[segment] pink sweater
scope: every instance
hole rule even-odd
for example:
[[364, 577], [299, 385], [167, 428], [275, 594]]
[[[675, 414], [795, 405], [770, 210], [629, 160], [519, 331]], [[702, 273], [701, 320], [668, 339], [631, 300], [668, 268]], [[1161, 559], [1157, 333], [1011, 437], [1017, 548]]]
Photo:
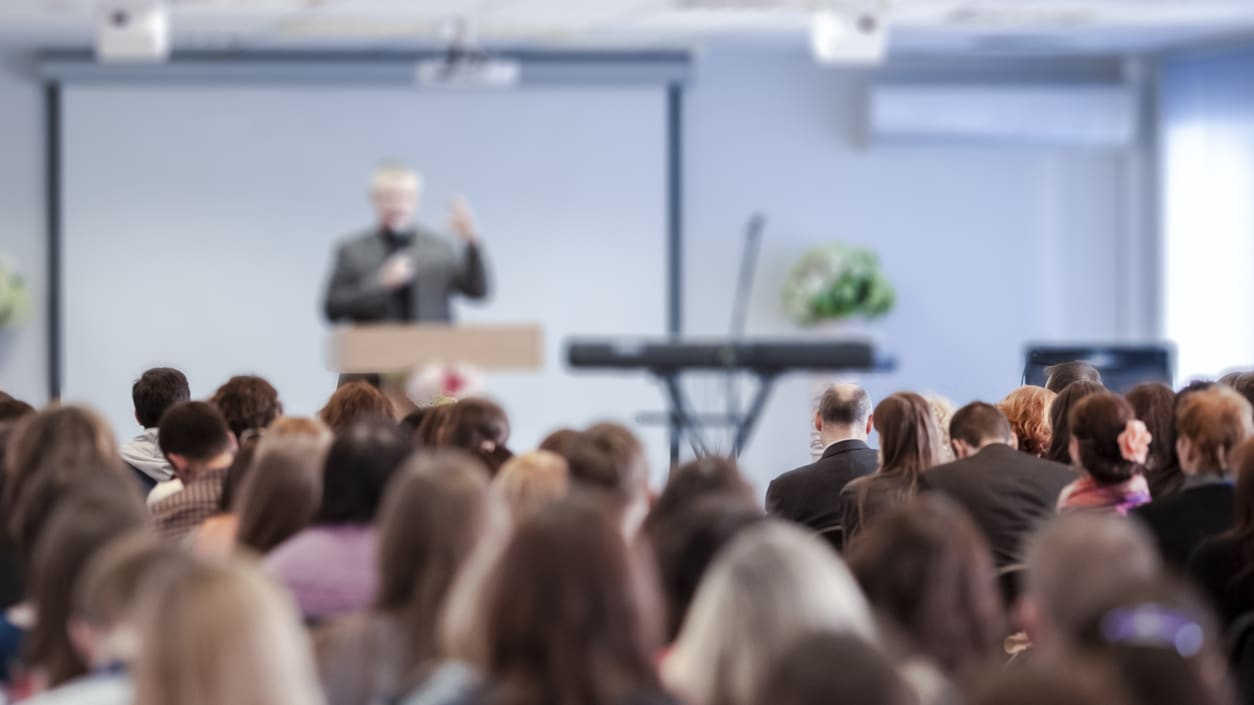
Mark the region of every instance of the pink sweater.
[[377, 579], [376, 533], [373, 527], [362, 525], [340, 525], [336, 526], [314, 526], [306, 529], [277, 547], [266, 556], [265, 563], [270, 572], [291, 590], [306, 621], [320, 621], [329, 617], [358, 611], [366, 607], [375, 596]]

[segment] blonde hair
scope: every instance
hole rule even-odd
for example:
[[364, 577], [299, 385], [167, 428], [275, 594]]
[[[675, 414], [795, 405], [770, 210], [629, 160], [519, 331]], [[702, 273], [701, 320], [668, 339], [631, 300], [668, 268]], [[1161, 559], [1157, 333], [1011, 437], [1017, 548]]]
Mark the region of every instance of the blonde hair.
[[1043, 387], [1032, 385], [1025, 385], [1013, 390], [996, 406], [1006, 417], [1018, 440], [1019, 449], [1037, 457], [1043, 457], [1048, 451], [1052, 438], [1052, 429], [1050, 423], [1050, 408], [1057, 394]]
[[776, 521], [767, 521], [743, 531], [714, 561], [702, 580], [673, 651], [662, 667], [662, 679], [671, 690], [693, 705], [752, 705], [773, 658], [803, 635], [818, 630], [852, 634], [875, 642], [876, 635], [870, 608], [850, 571], [826, 544], [798, 528]]
[[332, 439], [332, 433], [330, 429], [322, 420], [315, 417], [301, 416], [280, 416], [267, 427], [267, 436], [276, 438], [295, 437], [305, 437], [312, 438], [325, 444], [329, 444]]
[[955, 404], [945, 396], [935, 393], [928, 393], [924, 395], [939, 435], [939, 456], [936, 460], [936, 464], [952, 461], [954, 458], [949, 430], [951, 420], [956, 411]]
[[566, 496], [570, 486], [569, 469], [564, 458], [554, 452], [539, 450], [517, 456], [506, 462], [493, 480], [492, 487], [505, 501], [516, 518], [522, 515], [547, 501]]
[[421, 188], [422, 179], [419, 173], [407, 164], [397, 161], [386, 161], [375, 167], [371, 174], [370, 181], [370, 189], [372, 193], [397, 185], [401, 182], [411, 182], [415, 188]]
[[202, 562], [171, 578], [150, 583], [143, 598], [146, 605], [142, 631], [142, 646], [136, 668], [136, 705], [323, 705], [324, 699], [317, 683], [309, 641], [302, 627], [294, 603], [255, 565], [236, 560], [224, 562]]
[[1251, 418], [1251, 405], [1244, 397], [1229, 387], [1216, 385], [1184, 397], [1176, 414], [1177, 437], [1187, 439], [1197, 451], [1203, 465], [1202, 470], [1228, 471], [1231, 451], [1247, 436], [1254, 432], [1254, 422]]

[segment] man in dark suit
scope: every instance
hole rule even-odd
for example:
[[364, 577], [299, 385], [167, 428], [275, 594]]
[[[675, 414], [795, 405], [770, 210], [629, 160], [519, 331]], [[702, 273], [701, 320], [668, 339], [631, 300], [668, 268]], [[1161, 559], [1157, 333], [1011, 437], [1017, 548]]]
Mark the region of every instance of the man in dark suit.
[[1075, 479], [1075, 473], [1067, 466], [1038, 458], [1017, 450], [1017, 441], [1006, 418], [995, 406], [982, 402], [973, 402], [955, 412], [950, 424], [951, 446], [958, 460], [928, 470], [921, 475], [921, 489], [941, 491], [965, 508], [989, 540], [998, 569], [1022, 564], [1025, 540], [1045, 521], [1055, 515], [1058, 497], [1064, 487]]
[[450, 230], [459, 242], [454, 242], [414, 223], [413, 218], [419, 202], [421, 182], [415, 171], [403, 165], [387, 164], [377, 168], [372, 178], [370, 197], [378, 216], [377, 226], [340, 244], [325, 295], [324, 308], [328, 320], [352, 322], [418, 321], [447, 322], [451, 320], [451, 296], [457, 292], [477, 300], [488, 294], [486, 267], [470, 212], [464, 201], [457, 199], [451, 205]]
[[835, 530], [840, 525], [842, 508], [841, 490], [851, 480], [874, 473], [878, 464], [878, 452], [868, 446], [866, 442], [872, 426], [871, 401], [864, 389], [849, 383], [828, 388], [821, 398], [814, 422], [826, 450], [816, 462], [782, 474], [769, 484], [765, 505], [771, 515], [791, 520], [817, 531]]

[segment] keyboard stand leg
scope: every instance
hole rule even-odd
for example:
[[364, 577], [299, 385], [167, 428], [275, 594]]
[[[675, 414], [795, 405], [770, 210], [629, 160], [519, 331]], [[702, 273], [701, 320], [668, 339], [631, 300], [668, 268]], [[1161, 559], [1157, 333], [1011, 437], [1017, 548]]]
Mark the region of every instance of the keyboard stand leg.
[[759, 374], [758, 379], [758, 388], [746, 412], [738, 421], [735, 426], [735, 438], [733, 446], [733, 457], [739, 458], [766, 406], [773, 388], [777, 375], [773, 374]]

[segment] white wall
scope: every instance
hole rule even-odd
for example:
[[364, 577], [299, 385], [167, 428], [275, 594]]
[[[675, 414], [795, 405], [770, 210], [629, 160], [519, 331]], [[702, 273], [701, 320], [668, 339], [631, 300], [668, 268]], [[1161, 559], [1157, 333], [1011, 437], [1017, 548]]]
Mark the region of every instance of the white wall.
[[47, 382], [46, 341], [46, 246], [44, 216], [44, 156], [42, 91], [39, 84], [32, 79], [33, 68], [21, 57], [0, 52], [0, 255], [13, 257], [32, 295], [34, 307], [29, 320], [19, 329], [0, 332], [0, 388], [20, 398], [41, 405], [46, 399]]

